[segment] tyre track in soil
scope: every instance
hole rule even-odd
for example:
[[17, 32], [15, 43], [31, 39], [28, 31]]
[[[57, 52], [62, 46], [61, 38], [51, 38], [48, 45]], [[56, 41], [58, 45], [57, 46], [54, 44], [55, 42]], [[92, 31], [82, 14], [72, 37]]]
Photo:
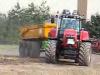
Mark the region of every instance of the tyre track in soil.
[[[19, 53], [18, 55], [18, 51], [17, 49], [15, 50], [8, 50], [0, 51], [0, 75], [100, 75], [100, 55], [98, 54], [92, 54], [92, 65], [89, 67], [78, 66], [77, 64], [70, 62], [61, 62], [58, 64], [52, 65], [54, 64], [49, 64], [45, 63], [43, 57], [44, 57], [44, 53], [41, 53], [41, 58], [39, 59], [23, 58], [20, 58], [18, 57]], [[5, 56], [2, 56], [3, 55]]]
[[[18, 57], [19, 56], [19, 52], [18, 48], [13, 50], [12, 49], [10, 50], [4, 50], [0, 51], [0, 56], [17, 56]], [[95, 64], [100, 64], [100, 54], [99, 53], [95, 54], [97, 53], [91, 55], [92, 58], [91, 61], [92, 65]], [[40, 55], [41, 58], [44, 58], [45, 54], [43, 51]]]

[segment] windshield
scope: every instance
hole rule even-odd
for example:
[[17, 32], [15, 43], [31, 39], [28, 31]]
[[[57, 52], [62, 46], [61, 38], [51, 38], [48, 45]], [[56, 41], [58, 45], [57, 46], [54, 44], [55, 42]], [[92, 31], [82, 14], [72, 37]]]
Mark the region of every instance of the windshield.
[[67, 18], [65, 18], [62, 20], [61, 29], [74, 29], [78, 31], [79, 31], [80, 27], [79, 29], [80, 26], [79, 25], [79, 20], [77, 19]]

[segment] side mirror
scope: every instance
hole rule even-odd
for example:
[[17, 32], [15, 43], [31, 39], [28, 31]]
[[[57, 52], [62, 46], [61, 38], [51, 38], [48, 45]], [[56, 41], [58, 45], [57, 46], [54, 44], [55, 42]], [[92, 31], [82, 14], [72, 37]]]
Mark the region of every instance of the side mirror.
[[55, 19], [53, 18], [51, 18], [51, 23], [55, 23]]
[[83, 15], [80, 19], [81, 22], [86, 23], [86, 19]]
[[83, 28], [81, 28], [80, 31], [87, 31], [87, 29]]

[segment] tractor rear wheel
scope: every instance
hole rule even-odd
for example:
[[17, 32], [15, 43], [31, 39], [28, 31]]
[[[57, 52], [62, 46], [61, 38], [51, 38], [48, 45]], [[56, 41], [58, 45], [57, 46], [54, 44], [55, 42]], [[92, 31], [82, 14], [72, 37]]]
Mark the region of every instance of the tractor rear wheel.
[[82, 66], [89, 66], [91, 62], [91, 43], [87, 42], [82, 42], [80, 45], [79, 58], [79, 65]]
[[53, 64], [57, 63], [56, 52], [56, 45], [57, 41], [53, 40], [49, 40], [47, 44], [47, 46], [45, 50], [45, 59], [47, 63], [53, 63]]

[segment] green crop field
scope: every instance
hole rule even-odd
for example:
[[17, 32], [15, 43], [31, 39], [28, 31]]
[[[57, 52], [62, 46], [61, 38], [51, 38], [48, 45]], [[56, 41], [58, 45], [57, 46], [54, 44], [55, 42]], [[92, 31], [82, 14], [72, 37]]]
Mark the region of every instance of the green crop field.
[[18, 49], [18, 45], [0, 45], [0, 50], [13, 50]]

